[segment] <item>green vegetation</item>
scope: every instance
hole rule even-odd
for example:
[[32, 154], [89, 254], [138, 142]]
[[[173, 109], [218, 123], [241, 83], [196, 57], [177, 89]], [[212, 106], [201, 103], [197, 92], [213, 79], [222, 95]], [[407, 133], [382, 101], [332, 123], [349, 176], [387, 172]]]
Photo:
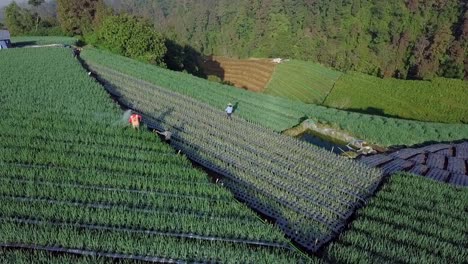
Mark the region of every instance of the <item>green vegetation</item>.
[[43, 0], [28, 0], [28, 6], [24, 7], [24, 5], [20, 6], [14, 1], [12, 2], [2, 10], [0, 12], [4, 11], [5, 15], [5, 24], [12, 35], [64, 35], [60, 28], [54, 15], [43, 11], [55, 8], [54, 3], [46, 2]]
[[350, 230], [343, 233], [338, 241], [331, 244], [327, 254], [332, 263], [416, 263], [466, 263], [468, 252], [468, 241], [465, 234], [468, 229], [468, 222], [466, 218], [468, 199], [468, 188], [458, 188], [445, 184], [432, 181], [419, 176], [402, 174], [390, 178], [390, 182], [370, 201], [366, 207], [358, 211], [357, 218], [350, 226]]
[[170, 130], [174, 134], [172, 143], [176, 149], [181, 149], [185, 154], [209, 168], [223, 174], [222, 182], [235, 193], [237, 197], [256, 209], [276, 220], [286, 234], [308, 250], [314, 251], [333, 237], [345, 223], [355, 207], [359, 205], [370, 195], [381, 180], [381, 174], [376, 170], [371, 169], [362, 164], [339, 157], [325, 150], [287, 136], [281, 135], [236, 117], [232, 120], [227, 119], [222, 109], [216, 109], [186, 96], [143, 82], [136, 78], [102, 67], [91, 64], [91, 70], [97, 73], [101, 81], [105, 81], [107, 89], [113, 94], [118, 95], [120, 102], [144, 114], [146, 123], [165, 130]]
[[321, 104], [330, 92], [338, 78], [343, 75], [342, 73], [332, 70], [315, 63], [295, 60], [284, 62], [276, 66], [274, 73], [265, 91], [266, 94], [278, 96], [308, 103]]
[[312, 103], [345, 110], [376, 115], [431, 122], [452, 123], [468, 123], [468, 107], [466, 103], [468, 99], [468, 82], [460, 80], [441, 78], [436, 78], [431, 81], [402, 80], [391, 78], [383, 79], [355, 72], [351, 72], [343, 74], [314, 63], [295, 60], [278, 64], [265, 93], [308, 103]]
[[0, 52], [2, 79], [2, 97], [0, 107], [3, 115], [0, 121], [0, 201], [0, 243], [2, 247], [16, 247], [21, 244], [31, 247], [40, 247], [54, 253], [57, 249], [75, 249], [75, 253], [94, 252], [110, 254], [118, 253], [133, 259], [139, 256], [189, 261], [277, 263], [301, 262], [303, 257], [298, 255], [277, 228], [261, 222], [253, 212], [233, 199], [232, 195], [222, 187], [209, 183], [206, 174], [193, 168], [188, 160], [179, 155], [149, 132], [137, 132], [122, 126], [127, 123], [117, 105], [112, 103], [107, 94], [93, 79], [89, 78], [78, 62], [70, 57], [70, 49], [56, 48], [37, 49], [13, 49]]
[[238, 103], [236, 114], [250, 121], [278, 131], [282, 131], [296, 125], [306, 118], [312, 119], [347, 131], [368, 141], [386, 146], [397, 145], [411, 145], [423, 143], [429, 141], [448, 141], [468, 138], [468, 125], [456, 124], [429, 123], [348, 112], [310, 104], [306, 104], [268, 95], [252, 93], [244, 90], [207, 81], [184, 73], [174, 72], [95, 49], [85, 49], [82, 56], [86, 61], [95, 65], [101, 65], [149, 82], [156, 85], [191, 97], [208, 104], [218, 109], [224, 109], [227, 103]]
[[11, 42], [12, 40], [12, 44], [18, 47], [22, 47], [34, 45], [42, 45], [57, 44], [70, 45], [74, 45], [79, 41], [75, 38], [69, 37], [55, 36], [57, 37], [47, 36], [15, 36], [17, 37], [12, 37]]
[[[97, 264], [114, 263], [112, 259], [108, 259], [99, 257], [81, 257], [70, 255], [62, 255], [51, 253], [44, 251], [35, 251], [5, 250], [0, 248], [0, 263], [7, 263], [26, 264], [37, 263], [46, 264], [44, 263], [53, 264], [75, 263], [78, 264]], [[124, 264], [131, 263], [139, 263], [132, 261], [122, 261], [124, 260], [118, 262]]]
[[56, 11], [61, 28], [65, 33], [73, 35], [81, 35], [92, 32], [94, 27], [98, 25], [106, 14], [108, 13], [103, 0], [57, 0], [57, 9]]
[[153, 26], [150, 24], [128, 15], [122, 14], [123, 15], [110, 16], [106, 17], [95, 33], [95, 38], [90, 38], [94, 40], [91, 44], [101, 46], [113, 52], [127, 57], [136, 59], [156, 65], [165, 66], [163, 60], [167, 49], [164, 43], [164, 40], [161, 34], [154, 30]]
[[32, 31], [34, 27], [34, 18], [32, 13], [28, 10], [20, 7], [14, 2], [5, 8], [5, 22], [11, 34], [21, 34]]
[[365, 112], [370, 114], [394, 116], [400, 118], [412, 119], [426, 121], [448, 123], [468, 123], [468, 81], [454, 80], [442, 78], [436, 78], [431, 81], [411, 81], [392, 79], [382, 79], [358, 73], [349, 73], [344, 75], [336, 82], [335, 87], [324, 103], [327, 106], [347, 110]]
[[238, 102], [239, 107], [236, 111], [238, 114], [246, 119], [280, 131], [296, 125], [302, 116], [297, 111], [285, 112], [286, 107], [279, 107], [282, 103], [286, 106], [291, 102], [278, 97], [256, 94], [230, 86], [223, 85], [212, 82], [183, 73], [168, 70], [148, 64], [143, 63], [104, 51], [89, 48], [82, 51], [82, 57], [87, 63], [95, 65], [101, 65], [151, 83], [177, 92], [191, 97], [208, 104], [216, 108], [224, 110], [228, 102], [234, 103]]
[[319, 62], [337, 69], [346, 71], [351, 70], [379, 76], [404, 78], [408, 77], [428, 79], [438, 76], [461, 79], [468, 76], [467, 67], [468, 37], [468, 12], [465, 1], [455, 0], [395, 0], [391, 1], [333, 0], [229, 0], [209, 1], [157, 0], [153, 1], [139, 0], [134, 1], [116, 0], [108, 0], [111, 6], [151, 20], [156, 26], [175, 41], [191, 45], [204, 54], [233, 57], [280, 57]]

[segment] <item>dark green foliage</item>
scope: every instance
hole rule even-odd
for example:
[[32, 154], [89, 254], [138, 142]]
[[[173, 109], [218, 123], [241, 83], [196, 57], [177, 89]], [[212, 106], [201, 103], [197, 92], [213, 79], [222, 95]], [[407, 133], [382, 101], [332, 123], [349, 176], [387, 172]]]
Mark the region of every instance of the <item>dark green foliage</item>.
[[[5, 8], [5, 26], [13, 36], [25, 35], [42, 36], [63, 36], [64, 33], [59, 26], [58, 20], [50, 10], [55, 9], [55, 5], [51, 3], [40, 4], [44, 1], [35, 0], [37, 1], [29, 1], [28, 3], [33, 6], [33, 11], [27, 8], [24, 8], [13, 2]], [[0, 24], [0, 30], [4, 26]]]
[[229, 0], [172, 1], [162, 0], [151, 1], [141, 0], [131, 1], [115, 0], [108, 1], [116, 10], [123, 10], [152, 19], [157, 27], [181, 43], [187, 43], [203, 53], [239, 57], [288, 57], [305, 60], [313, 60], [341, 70], [353, 70], [384, 77], [427, 79], [437, 76], [460, 78], [467, 76], [468, 16], [466, 1], [452, 0], [430, 0], [426, 1], [404, 0], [387, 1], [367, 0]]
[[164, 62], [163, 60], [167, 50], [162, 35], [153, 29], [152, 25], [138, 19], [138, 18], [123, 14], [123, 15], [110, 16], [103, 20], [101, 27], [96, 31], [97, 43], [110, 50], [121, 55], [158, 65], [164, 66]]
[[29, 10], [22, 8], [15, 3], [17, 2], [13, 2], [5, 8], [5, 22], [7, 27], [12, 35], [18, 35], [23, 34], [29, 32], [33, 29], [35, 23], [33, 14]]
[[97, 8], [101, 2], [102, 5], [102, 0], [57, 0], [57, 14], [63, 31], [69, 34], [81, 34], [92, 31], [92, 25], [97, 13]]
[[176, 71], [183, 71], [199, 77], [206, 77], [203, 70], [199, 64], [199, 59], [201, 56], [201, 54], [195, 50], [195, 49], [188, 45], [183, 46], [170, 39], [166, 39], [165, 44], [167, 51], [164, 57], [164, 61], [169, 69]]

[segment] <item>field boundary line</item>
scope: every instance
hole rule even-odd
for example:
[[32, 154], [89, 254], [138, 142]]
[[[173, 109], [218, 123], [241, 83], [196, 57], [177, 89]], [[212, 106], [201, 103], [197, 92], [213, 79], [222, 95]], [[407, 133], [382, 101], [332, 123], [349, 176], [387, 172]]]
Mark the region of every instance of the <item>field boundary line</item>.
[[77, 228], [91, 229], [105, 231], [136, 233], [158, 236], [162, 236], [173, 237], [183, 239], [190, 239], [208, 241], [215, 241], [239, 244], [245, 244], [255, 246], [277, 248], [291, 249], [290, 245], [272, 242], [251, 240], [239, 238], [240, 239], [211, 236], [205, 236], [192, 233], [182, 233], [164, 232], [156, 230], [146, 229], [137, 229], [122, 227], [116, 227], [104, 225], [87, 224], [76, 222], [76, 223], [45, 220], [40, 220], [11, 217], [0, 217], [0, 220], [24, 224], [35, 225], [51, 225], [59, 227], [68, 227], [66, 226]]
[[268, 87], [270, 84], [276, 72], [278, 65], [275, 65], [272, 73], [268, 81], [265, 85], [264, 89], [259, 92], [263, 93], [267, 91], [266, 90], [268, 89]]
[[334, 90], [336, 86], [336, 85], [341, 79], [345, 74], [346, 73], [342, 73], [334, 82], [332, 87], [326, 95], [323, 100], [321, 104], [320, 105], [324, 106], [325, 103], [328, 98]]
[[[185, 261], [152, 256], [131, 255], [120, 253], [115, 253], [103, 252], [85, 249], [71, 248], [60, 247], [52, 246], [45, 246], [32, 244], [10, 243], [0, 243], [0, 248], [18, 249], [29, 250], [34, 250], [45, 251], [54, 253], [67, 254], [86, 256], [95, 257], [103, 257], [115, 259], [125, 259], [129, 260], [149, 262], [154, 263], [178, 263], [176, 264], [188, 263]], [[205, 263], [203, 262], [193, 262], [196, 263]]]

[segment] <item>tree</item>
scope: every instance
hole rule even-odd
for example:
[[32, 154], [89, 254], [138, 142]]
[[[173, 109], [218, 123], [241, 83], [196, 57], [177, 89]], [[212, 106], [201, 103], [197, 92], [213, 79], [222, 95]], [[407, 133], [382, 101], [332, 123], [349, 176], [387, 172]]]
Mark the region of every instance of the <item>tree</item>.
[[64, 32], [71, 34], [75, 34], [80, 35], [92, 31], [92, 25], [96, 15], [98, 5], [102, 4], [103, 0], [57, 0], [57, 12], [60, 24]]
[[[378, 75], [428, 79], [435, 75], [458, 76], [461, 68], [467, 77], [468, 59], [466, 55], [468, 48], [468, 13], [465, 1], [455, 0], [395, 0], [389, 1], [367, 0], [180, 0], [105, 0], [117, 10], [150, 19], [158, 29], [177, 43], [188, 44], [206, 55], [212, 54], [237, 57], [256, 56], [281, 56], [306, 60], [313, 60], [341, 70], [352, 70]], [[462, 56], [458, 59], [449, 51], [454, 40], [460, 41]]]
[[154, 30], [154, 26], [149, 23], [128, 15], [122, 14], [124, 15], [111, 16], [107, 17], [102, 23], [102, 25], [97, 32], [97, 40], [99, 44], [114, 52], [121, 54], [121, 55], [158, 65], [165, 66], [164, 61], [164, 57], [167, 49], [164, 43], [164, 39], [160, 33]]
[[[28, 0], [28, 4], [36, 8], [43, 4], [46, 1], [44, 0]], [[39, 24], [39, 21], [40, 17], [37, 12], [35, 13], [36, 19], [36, 23], [35, 32], [37, 32]]]
[[19, 7], [14, 1], [5, 8], [5, 22], [7, 27], [12, 35], [18, 35], [23, 34], [29, 32], [33, 29], [34, 25], [34, 20], [32, 15], [29, 10]]

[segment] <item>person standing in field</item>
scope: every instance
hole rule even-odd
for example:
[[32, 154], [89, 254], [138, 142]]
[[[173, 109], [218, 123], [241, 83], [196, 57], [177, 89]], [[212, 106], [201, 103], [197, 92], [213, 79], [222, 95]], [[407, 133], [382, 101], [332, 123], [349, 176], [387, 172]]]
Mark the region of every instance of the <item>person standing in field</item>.
[[141, 119], [142, 121], [142, 116], [138, 114], [135, 113], [131, 115], [129, 119], [129, 123], [131, 124], [134, 129], [139, 130]]
[[73, 57], [76, 58], [80, 58], [80, 50], [81, 49], [75, 48], [73, 50]]
[[233, 110], [233, 106], [230, 102], [225, 110], [226, 114], [227, 112], [227, 117], [228, 119], [232, 119], [231, 115], [232, 115], [234, 108]]

